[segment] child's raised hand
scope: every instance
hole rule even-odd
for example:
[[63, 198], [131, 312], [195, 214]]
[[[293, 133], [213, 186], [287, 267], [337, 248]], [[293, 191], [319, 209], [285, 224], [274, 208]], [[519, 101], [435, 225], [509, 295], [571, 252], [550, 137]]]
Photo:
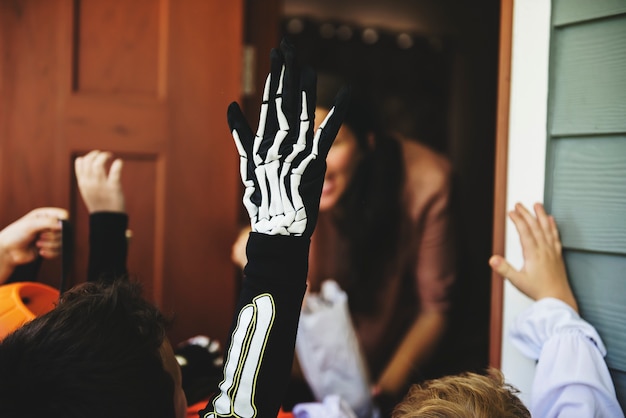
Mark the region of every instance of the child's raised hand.
[[100, 212], [125, 212], [125, 201], [120, 179], [123, 164], [121, 159], [114, 159], [107, 174], [106, 164], [112, 157], [112, 153], [94, 150], [84, 156], [76, 158], [75, 163], [75, 171], [79, 189], [89, 213]]

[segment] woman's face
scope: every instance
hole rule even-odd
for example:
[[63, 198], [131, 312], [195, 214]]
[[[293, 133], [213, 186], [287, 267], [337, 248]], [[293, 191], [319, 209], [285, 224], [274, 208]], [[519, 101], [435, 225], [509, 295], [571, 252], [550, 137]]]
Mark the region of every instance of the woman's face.
[[[347, 188], [349, 184], [361, 154], [356, 136], [353, 133], [351, 129], [344, 125], [340, 129], [326, 159], [327, 168], [320, 201], [320, 211], [322, 212], [333, 208]], [[315, 117], [316, 128], [322, 122], [329, 112], [328, 109], [317, 107]]]

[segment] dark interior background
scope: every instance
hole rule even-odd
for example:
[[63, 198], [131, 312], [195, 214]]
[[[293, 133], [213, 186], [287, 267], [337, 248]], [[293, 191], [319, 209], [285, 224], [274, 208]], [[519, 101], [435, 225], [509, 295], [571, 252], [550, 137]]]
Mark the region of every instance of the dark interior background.
[[[332, 21], [321, 21], [309, 18], [287, 17], [281, 21], [281, 34], [288, 38], [297, 46], [302, 62], [314, 65], [320, 75], [329, 74], [340, 77], [365, 94], [369, 102], [377, 106], [377, 111], [385, 115], [385, 121], [390, 128], [402, 130], [406, 134], [441, 151], [447, 151], [446, 136], [446, 116], [447, 110], [450, 57], [443, 40], [438, 38], [429, 38], [423, 35], [350, 25], [338, 20]], [[365, 33], [373, 37], [364, 42]]]
[[284, 0], [280, 5], [279, 36], [287, 36], [297, 45], [303, 61], [313, 66], [321, 73], [339, 74], [362, 90], [379, 105], [389, 125], [445, 154], [451, 160], [454, 170], [454, 218], [457, 241], [458, 285], [451, 329], [429, 373], [433, 376], [470, 369], [478, 370], [488, 366], [490, 271], [487, 261], [491, 253], [492, 231], [499, 17], [499, 0], [483, 0], [468, 2], [453, 0], [344, 0]]

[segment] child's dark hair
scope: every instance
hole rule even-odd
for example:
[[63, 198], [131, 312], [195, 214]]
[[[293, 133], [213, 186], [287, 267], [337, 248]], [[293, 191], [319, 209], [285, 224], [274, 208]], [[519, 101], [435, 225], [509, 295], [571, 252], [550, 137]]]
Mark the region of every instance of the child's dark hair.
[[0, 416], [5, 418], [22, 417], [155, 417], [172, 418], [174, 414], [173, 396], [174, 390], [173, 379], [164, 369], [159, 349], [165, 340], [168, 322], [155, 306], [142, 298], [140, 284], [119, 279], [110, 284], [95, 282], [84, 283], [65, 293], [56, 308], [26, 324], [0, 342]]

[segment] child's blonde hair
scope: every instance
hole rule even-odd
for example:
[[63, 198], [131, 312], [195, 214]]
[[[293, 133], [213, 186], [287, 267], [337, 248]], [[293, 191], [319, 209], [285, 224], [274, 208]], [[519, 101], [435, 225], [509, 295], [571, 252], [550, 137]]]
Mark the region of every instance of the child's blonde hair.
[[413, 385], [402, 402], [397, 405], [393, 413], [393, 418], [411, 418], [415, 417], [426, 418], [495, 418], [531, 418], [530, 413], [517, 395], [519, 391], [514, 387], [506, 383], [502, 373], [496, 369], [489, 369], [486, 375], [474, 373], [466, 373], [430, 380], [420, 384]]

